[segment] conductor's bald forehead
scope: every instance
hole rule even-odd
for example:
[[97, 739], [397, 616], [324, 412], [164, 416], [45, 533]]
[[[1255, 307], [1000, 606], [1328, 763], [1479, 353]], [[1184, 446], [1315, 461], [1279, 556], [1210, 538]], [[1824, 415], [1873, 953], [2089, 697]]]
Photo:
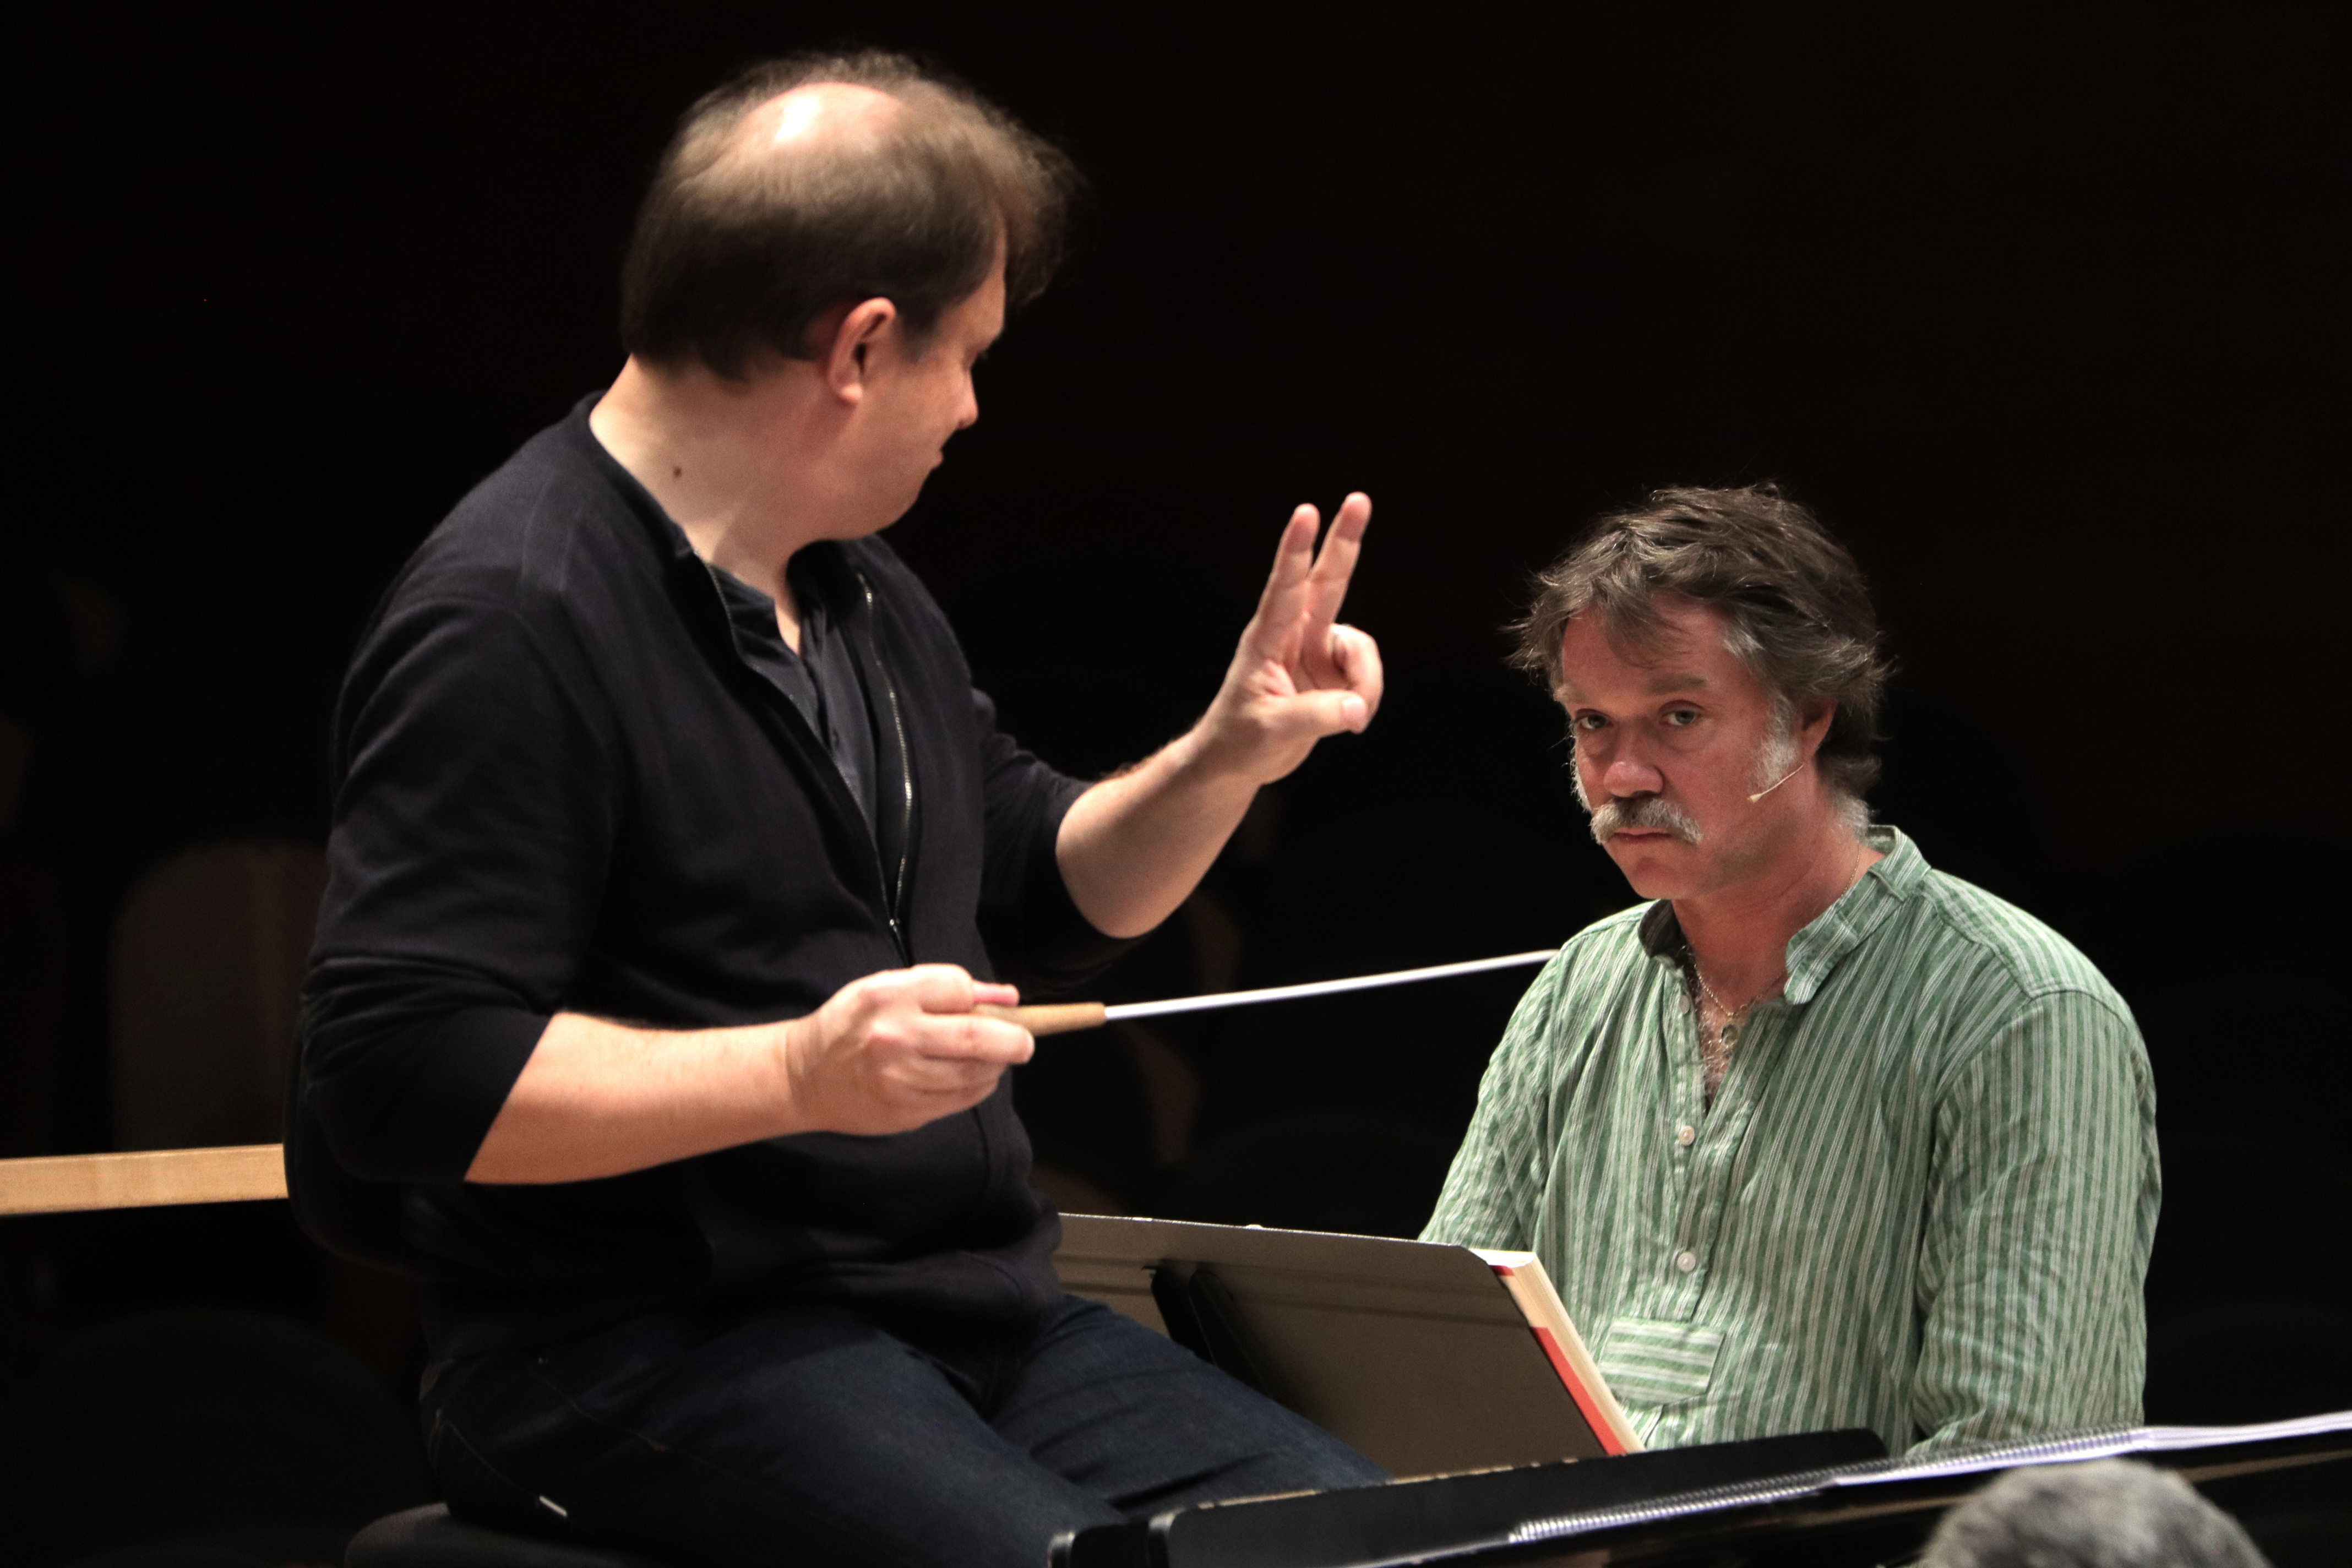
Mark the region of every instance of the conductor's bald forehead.
[[796, 87], [763, 102], [751, 111], [737, 128], [737, 146], [744, 152], [876, 133], [903, 110], [903, 104], [891, 94], [863, 85], [837, 82], [817, 82]]

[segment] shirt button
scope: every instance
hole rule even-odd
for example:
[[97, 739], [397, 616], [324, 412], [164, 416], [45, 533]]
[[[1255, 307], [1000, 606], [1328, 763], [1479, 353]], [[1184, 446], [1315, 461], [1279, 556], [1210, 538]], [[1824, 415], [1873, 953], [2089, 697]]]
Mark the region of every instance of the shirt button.
[[1695, 1270], [1698, 1260], [1694, 1251], [1685, 1250], [1677, 1254], [1674, 1260], [1675, 1267], [1679, 1271], [1686, 1274]]
[[1696, 1134], [1695, 1128], [1688, 1124], [1683, 1124], [1677, 1127], [1675, 1133], [1675, 1141], [1680, 1146], [1688, 1147], [1695, 1142]]

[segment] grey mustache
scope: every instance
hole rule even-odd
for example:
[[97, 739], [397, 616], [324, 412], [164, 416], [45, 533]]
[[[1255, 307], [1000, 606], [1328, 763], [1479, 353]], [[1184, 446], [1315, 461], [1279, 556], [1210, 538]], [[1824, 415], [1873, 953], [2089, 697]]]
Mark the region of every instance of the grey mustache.
[[1591, 813], [1591, 829], [1596, 839], [1605, 839], [1609, 835], [1630, 828], [1664, 831], [1686, 843], [1697, 843], [1702, 836], [1697, 823], [1682, 809], [1660, 796], [1647, 795], [1611, 801]]

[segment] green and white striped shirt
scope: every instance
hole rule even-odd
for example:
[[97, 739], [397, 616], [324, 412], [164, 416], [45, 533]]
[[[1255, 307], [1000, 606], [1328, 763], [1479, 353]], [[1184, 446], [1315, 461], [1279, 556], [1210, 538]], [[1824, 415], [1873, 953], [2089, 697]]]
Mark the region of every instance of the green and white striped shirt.
[[1875, 1428], [1892, 1450], [2137, 1420], [2146, 1358], [2143, 1284], [2160, 1200], [2153, 1092], [2145, 1050], [2126, 1005], [2079, 951], [2021, 910], [1930, 868], [1907, 838], [1881, 826], [1871, 841], [1887, 856], [1788, 943], [1785, 993], [1753, 1008], [1711, 1110], [1703, 1105], [1701, 1055], [1670, 903], [1635, 906], [1571, 938], [1523, 997], [1486, 1071], [1476, 1112], [1423, 1239], [1537, 1252], [1646, 1444], [1665, 1447], [1853, 1426]]

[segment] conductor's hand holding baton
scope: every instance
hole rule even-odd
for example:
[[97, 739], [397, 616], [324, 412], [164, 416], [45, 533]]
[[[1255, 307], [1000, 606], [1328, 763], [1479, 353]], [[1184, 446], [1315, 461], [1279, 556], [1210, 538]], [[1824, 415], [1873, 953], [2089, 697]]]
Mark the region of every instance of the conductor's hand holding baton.
[[977, 1004], [1011, 1006], [1019, 1000], [1013, 986], [976, 981], [960, 966], [940, 963], [876, 973], [845, 985], [814, 1013], [784, 1026], [783, 1053], [792, 1101], [814, 1129], [868, 1135], [902, 1132], [974, 1106], [992, 1094], [1004, 1068], [1029, 1060], [1034, 1044], [1025, 1028], [971, 1011]]

